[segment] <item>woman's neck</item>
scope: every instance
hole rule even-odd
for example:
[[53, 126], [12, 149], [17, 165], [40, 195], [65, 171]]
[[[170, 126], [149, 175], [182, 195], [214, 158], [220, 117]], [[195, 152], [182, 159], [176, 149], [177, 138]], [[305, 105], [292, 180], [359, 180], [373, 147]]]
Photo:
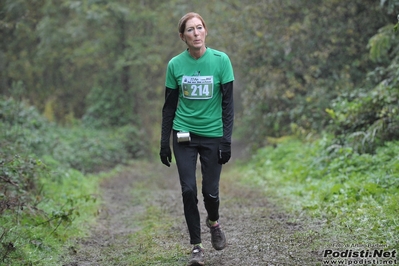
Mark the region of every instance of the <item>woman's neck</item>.
[[194, 49], [196, 50], [190, 49], [188, 49], [189, 54], [195, 59], [198, 59], [205, 53], [207, 48], [204, 46], [199, 49]]

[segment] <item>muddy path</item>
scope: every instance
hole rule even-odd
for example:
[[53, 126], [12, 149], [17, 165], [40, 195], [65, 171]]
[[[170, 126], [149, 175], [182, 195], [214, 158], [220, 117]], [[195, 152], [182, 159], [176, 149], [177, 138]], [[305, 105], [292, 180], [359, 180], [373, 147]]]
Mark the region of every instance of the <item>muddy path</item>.
[[[260, 189], [240, 184], [239, 178], [234, 172], [234, 165], [236, 157], [224, 167], [220, 187], [221, 202], [220, 213], [220, 221], [225, 232], [228, 244], [227, 248], [221, 251], [213, 251], [210, 241], [210, 234], [203, 221], [202, 235], [205, 248], [206, 265], [239, 265], [243, 266], [264, 265], [317, 265], [318, 251], [313, 247], [324, 240], [319, 231], [322, 225], [317, 221], [313, 221], [305, 217], [290, 215], [282, 211], [277, 202], [272, 203]], [[91, 236], [77, 241], [68, 251], [61, 265], [70, 266], [101, 265], [137, 265], [131, 263], [127, 263], [123, 258], [128, 255], [133, 245], [140, 245], [140, 243], [131, 243], [129, 236], [142, 229], [134, 221], [150, 206], [157, 206], [170, 216], [176, 217], [176, 222], [170, 229], [170, 237], [161, 244], [168, 248], [177, 244], [187, 247], [187, 252], [173, 263], [151, 263], [147, 265], [185, 265], [191, 248], [184, 219], [180, 189], [175, 165], [169, 168], [162, 166], [160, 162], [142, 164], [138, 163], [127, 170], [111, 178], [106, 179], [102, 184], [102, 198], [104, 202], [96, 223], [91, 229]], [[232, 153], [241, 158], [245, 155], [243, 146], [235, 146]], [[201, 197], [199, 197], [201, 214], [201, 220], [206, 217]], [[142, 186], [146, 186], [146, 190], [141, 190]]]

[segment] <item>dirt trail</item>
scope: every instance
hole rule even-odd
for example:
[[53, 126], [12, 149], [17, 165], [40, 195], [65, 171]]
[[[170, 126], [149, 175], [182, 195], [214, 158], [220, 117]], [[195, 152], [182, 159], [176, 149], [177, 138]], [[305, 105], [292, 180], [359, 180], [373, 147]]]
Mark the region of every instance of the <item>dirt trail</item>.
[[[238, 181], [230, 177], [229, 172], [234, 164], [234, 160], [228, 163], [222, 173], [220, 221], [226, 234], [228, 244], [227, 248], [221, 251], [213, 250], [210, 243], [210, 234], [203, 221], [202, 236], [205, 247], [206, 265], [239, 265], [243, 266], [264, 265], [291, 265], [316, 265], [317, 257], [317, 252], [312, 250], [312, 244], [321, 241], [322, 236], [318, 233], [320, 225], [306, 218], [290, 216], [284, 213], [276, 206], [268, 201], [267, 196], [258, 189], [240, 185]], [[191, 247], [183, 215], [180, 189], [175, 164], [170, 168], [163, 167], [159, 161], [150, 166], [138, 166], [130, 172], [126, 172], [103, 182], [102, 186], [104, 205], [90, 237], [78, 241], [77, 245], [70, 248], [69, 254], [62, 265], [69, 266], [104, 265], [132, 265], [123, 261], [123, 257], [129, 253], [129, 235], [141, 229], [134, 224], [135, 217], [146, 208], [144, 202], [150, 197], [152, 204], [160, 207], [169, 214], [176, 217], [176, 223], [171, 229], [173, 237], [164, 246], [173, 246], [177, 243], [187, 247], [187, 253]], [[146, 184], [151, 186], [151, 196], [140, 192], [140, 186], [147, 180], [153, 180]], [[243, 146], [233, 146], [233, 153], [239, 157], [245, 156]], [[201, 197], [199, 197], [201, 214], [203, 220], [206, 216]], [[174, 265], [185, 265], [187, 258], [183, 258]]]

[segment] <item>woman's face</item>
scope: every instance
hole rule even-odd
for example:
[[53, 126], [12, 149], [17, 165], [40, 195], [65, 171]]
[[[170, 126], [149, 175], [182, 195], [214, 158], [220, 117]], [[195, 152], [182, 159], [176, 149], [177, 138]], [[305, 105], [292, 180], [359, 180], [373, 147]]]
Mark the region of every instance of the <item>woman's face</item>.
[[188, 46], [190, 50], [198, 50], [204, 47], [205, 47], [205, 41], [207, 33], [207, 32], [202, 22], [199, 18], [194, 17], [188, 20], [187, 20], [185, 28], [184, 33], [179, 35], [180, 36], [184, 42], [185, 41]]

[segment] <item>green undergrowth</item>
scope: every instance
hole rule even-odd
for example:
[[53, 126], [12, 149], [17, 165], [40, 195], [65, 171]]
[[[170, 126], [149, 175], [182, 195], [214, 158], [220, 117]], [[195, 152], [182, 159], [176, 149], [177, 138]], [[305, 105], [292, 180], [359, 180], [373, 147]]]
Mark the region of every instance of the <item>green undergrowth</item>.
[[[71, 239], [87, 235], [87, 226], [81, 226], [92, 221], [96, 216], [98, 205], [97, 197], [98, 193], [98, 177], [91, 175], [84, 175], [77, 170], [69, 169], [62, 170], [53, 166], [58, 163], [54, 161], [48, 165], [39, 160], [31, 163], [37, 175], [35, 184], [38, 189], [28, 191], [7, 191], [0, 194], [3, 206], [6, 201], [14, 200], [18, 206], [10, 206], [3, 208], [0, 218], [0, 239], [2, 246], [0, 250], [1, 265], [58, 265], [59, 254], [63, 253], [63, 248]], [[3, 165], [2, 170], [11, 170], [10, 165]], [[11, 192], [15, 196], [10, 196]]]
[[116, 128], [106, 128], [98, 129], [87, 127], [76, 121], [66, 126], [56, 124], [43, 117], [37, 109], [21, 101], [0, 96], [0, 265], [59, 265], [60, 254], [64, 253], [63, 247], [74, 239], [85, 236], [88, 227], [83, 225], [91, 222], [96, 218], [98, 207], [99, 180], [105, 171], [146, 154], [145, 144], [140, 137], [141, 132], [135, 126], [129, 125]]
[[337, 242], [344, 241], [362, 245], [371, 244], [379, 244], [398, 248], [399, 232], [399, 142], [390, 142], [377, 150], [375, 154], [359, 154], [350, 148], [328, 146], [329, 141], [325, 138], [310, 142], [303, 142], [296, 139], [287, 138], [273, 147], [266, 147], [259, 150], [250, 161], [240, 167], [240, 173], [243, 177], [243, 182], [252, 184], [264, 188], [265, 192], [279, 204], [294, 212], [304, 212], [325, 222], [325, 231], [335, 236]]
[[64, 167], [75, 169], [85, 173], [89, 173], [98, 172], [105, 169], [110, 169], [116, 165], [126, 163], [130, 160], [142, 157], [147, 154], [147, 144], [142, 135], [145, 134], [136, 127], [132, 125], [127, 125], [119, 127], [110, 127], [96, 128], [85, 126], [79, 121], [75, 120], [66, 126], [59, 125], [49, 121], [32, 106], [27, 105], [26, 103], [9, 98], [0, 97], [0, 159], [9, 160], [9, 157], [16, 155], [23, 157], [32, 157], [41, 159], [45, 157], [54, 159], [60, 163]]

